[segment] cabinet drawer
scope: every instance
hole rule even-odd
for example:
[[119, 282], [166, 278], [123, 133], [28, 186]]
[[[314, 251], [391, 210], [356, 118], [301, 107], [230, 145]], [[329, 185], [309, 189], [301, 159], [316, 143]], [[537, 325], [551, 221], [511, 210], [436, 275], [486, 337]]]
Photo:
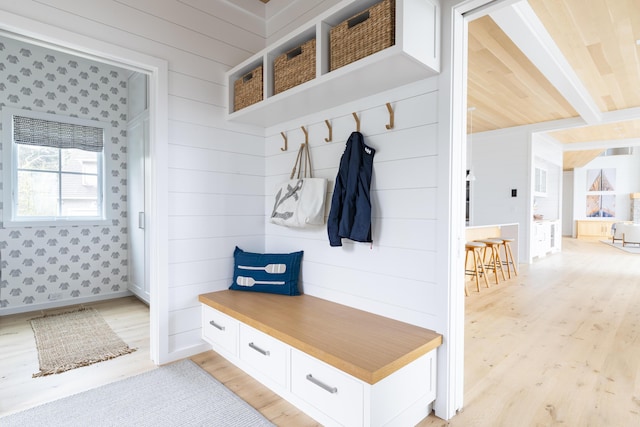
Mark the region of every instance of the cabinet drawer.
[[208, 306], [203, 305], [202, 310], [202, 335], [204, 339], [213, 345], [216, 350], [221, 350], [237, 357], [237, 345], [239, 322], [232, 318]]
[[339, 424], [347, 426], [363, 426], [364, 396], [364, 387], [362, 383], [335, 368], [296, 350], [292, 350], [291, 359], [291, 389], [293, 393], [333, 419]]
[[259, 331], [244, 324], [240, 324], [239, 355], [240, 359], [250, 365], [261, 373], [286, 388], [287, 380], [287, 365], [288, 361], [287, 354], [289, 347], [285, 344]]

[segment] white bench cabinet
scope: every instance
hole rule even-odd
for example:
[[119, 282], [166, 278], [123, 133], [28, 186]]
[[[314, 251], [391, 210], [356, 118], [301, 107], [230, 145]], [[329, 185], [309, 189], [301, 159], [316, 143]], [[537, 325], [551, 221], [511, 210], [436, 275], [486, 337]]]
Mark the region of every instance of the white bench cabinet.
[[306, 295], [294, 297], [233, 291], [221, 291], [201, 295], [203, 337], [218, 353], [325, 426], [399, 426], [414, 425], [430, 413], [436, 396], [436, 351], [442, 340], [442, 336], [432, 331]]

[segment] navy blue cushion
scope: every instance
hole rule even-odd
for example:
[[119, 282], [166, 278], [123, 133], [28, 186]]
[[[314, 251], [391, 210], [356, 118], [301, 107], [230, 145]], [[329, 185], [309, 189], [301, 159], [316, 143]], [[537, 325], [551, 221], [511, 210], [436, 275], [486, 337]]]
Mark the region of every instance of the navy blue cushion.
[[234, 253], [234, 269], [233, 282], [229, 288], [235, 290], [261, 292], [288, 295], [299, 295], [298, 282], [303, 251], [285, 254], [265, 254], [246, 252], [236, 246]]

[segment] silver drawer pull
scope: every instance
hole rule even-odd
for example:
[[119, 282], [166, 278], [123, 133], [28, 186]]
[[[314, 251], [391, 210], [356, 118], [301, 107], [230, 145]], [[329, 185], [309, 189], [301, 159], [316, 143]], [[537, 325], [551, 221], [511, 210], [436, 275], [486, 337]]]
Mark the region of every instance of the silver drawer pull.
[[338, 391], [337, 387], [332, 387], [313, 377], [312, 374], [308, 374], [306, 377], [307, 380], [327, 391], [330, 393], [334, 394], [338, 392]]
[[219, 325], [212, 320], [212, 321], [209, 322], [212, 326], [220, 330], [220, 331], [224, 331], [225, 330], [225, 326]]
[[262, 354], [266, 356], [270, 356], [270, 352], [262, 349], [254, 344], [253, 342], [252, 342], [248, 344], [250, 348], [251, 348]]

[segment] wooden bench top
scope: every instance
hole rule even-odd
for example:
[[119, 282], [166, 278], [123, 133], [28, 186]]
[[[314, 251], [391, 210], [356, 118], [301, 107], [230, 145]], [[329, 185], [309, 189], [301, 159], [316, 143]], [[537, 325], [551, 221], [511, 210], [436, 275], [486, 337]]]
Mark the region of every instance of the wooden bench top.
[[224, 313], [291, 346], [370, 384], [374, 384], [442, 344], [442, 336], [434, 331], [307, 295], [291, 296], [239, 291], [226, 290], [199, 295], [199, 301]]

